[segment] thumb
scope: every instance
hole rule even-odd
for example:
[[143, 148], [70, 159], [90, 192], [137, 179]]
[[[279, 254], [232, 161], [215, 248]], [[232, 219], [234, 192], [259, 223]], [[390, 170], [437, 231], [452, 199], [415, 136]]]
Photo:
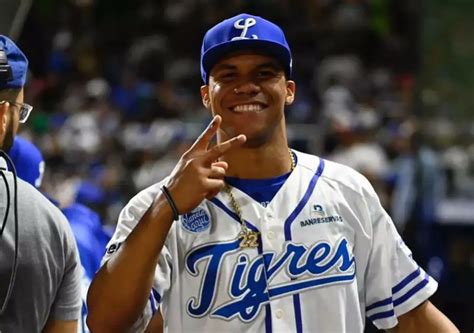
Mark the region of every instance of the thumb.
[[224, 161], [219, 161], [212, 163], [212, 166], [216, 166], [224, 169], [225, 170], [229, 169], [228, 168], [228, 163]]
[[8, 108], [10, 103], [7, 101], [4, 100], [0, 101], [0, 109]]

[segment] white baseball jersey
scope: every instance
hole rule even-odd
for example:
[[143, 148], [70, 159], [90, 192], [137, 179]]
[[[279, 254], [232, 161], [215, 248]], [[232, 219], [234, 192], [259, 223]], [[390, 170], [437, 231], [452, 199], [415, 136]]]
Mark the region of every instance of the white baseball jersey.
[[[237, 215], [233, 211], [228, 194], [224, 190], [211, 200], [205, 200], [191, 212], [182, 216], [173, 225], [169, 233], [156, 270], [151, 300], [133, 331], [143, 331], [156, 308], [155, 300], [161, 304], [165, 328], [168, 332], [240, 332], [363, 332], [366, 316], [381, 330], [397, 326], [397, 317], [415, 308], [435, 292], [438, 284], [421, 269], [411, 257], [411, 253], [398, 234], [390, 218], [382, 207], [376, 194], [366, 178], [348, 167], [310, 155], [294, 151], [297, 157], [297, 166], [266, 208], [238, 189], [231, 189], [249, 228], [260, 233], [258, 248], [241, 249], [237, 237], [241, 229]], [[159, 183], [136, 195], [121, 213], [116, 233], [109, 244], [105, 261], [117, 250], [148, 208], [159, 191]]]

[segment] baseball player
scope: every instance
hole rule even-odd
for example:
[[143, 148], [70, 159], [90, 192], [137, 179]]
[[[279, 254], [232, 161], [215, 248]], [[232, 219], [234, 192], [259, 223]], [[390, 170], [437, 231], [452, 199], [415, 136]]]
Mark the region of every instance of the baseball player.
[[[296, 85], [291, 79], [292, 57], [284, 33], [278, 26], [260, 17], [242, 14], [221, 22], [209, 30], [204, 38], [201, 51], [202, 102], [214, 117], [209, 126], [183, 156], [168, 177], [136, 195], [122, 211], [116, 232], [109, 244], [103, 266], [94, 279], [89, 292], [89, 324], [93, 332], [144, 332], [155, 311], [153, 322], [162, 314], [164, 331], [175, 332], [304, 332], [363, 332], [366, 317], [381, 329], [395, 328], [404, 332], [456, 331], [455, 326], [427, 300], [437, 289], [437, 283], [414, 261], [370, 184], [362, 175], [347, 167], [287, 148], [284, 108], [294, 100]], [[211, 148], [210, 141], [217, 135], [217, 144]]]

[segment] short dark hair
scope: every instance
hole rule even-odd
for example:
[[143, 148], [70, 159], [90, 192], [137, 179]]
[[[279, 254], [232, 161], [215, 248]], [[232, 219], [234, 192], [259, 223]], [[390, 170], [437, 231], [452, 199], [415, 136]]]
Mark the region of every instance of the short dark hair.
[[17, 97], [21, 90], [20, 88], [8, 88], [10, 89], [6, 89], [0, 90], [0, 101], [4, 100], [11, 101], [15, 101]]

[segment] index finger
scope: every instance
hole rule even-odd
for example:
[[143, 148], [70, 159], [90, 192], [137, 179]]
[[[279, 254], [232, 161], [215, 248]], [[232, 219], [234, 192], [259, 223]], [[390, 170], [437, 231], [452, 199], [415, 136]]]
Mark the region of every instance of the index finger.
[[208, 126], [195, 141], [189, 150], [189, 152], [192, 152], [200, 150], [207, 150], [207, 148], [213, 137], [216, 133], [220, 125], [222, 120], [221, 116], [218, 115], [217, 114], [209, 124]]
[[9, 106], [9, 102], [8, 102], [4, 100], [0, 100], [0, 107], [4, 108], [2, 107], [8, 108]]
[[241, 145], [246, 142], [246, 136], [242, 134], [239, 135], [228, 140], [222, 143], [220, 143], [215, 146], [211, 149], [205, 154], [205, 160], [210, 163], [214, 162], [215, 161], [230, 150]]

